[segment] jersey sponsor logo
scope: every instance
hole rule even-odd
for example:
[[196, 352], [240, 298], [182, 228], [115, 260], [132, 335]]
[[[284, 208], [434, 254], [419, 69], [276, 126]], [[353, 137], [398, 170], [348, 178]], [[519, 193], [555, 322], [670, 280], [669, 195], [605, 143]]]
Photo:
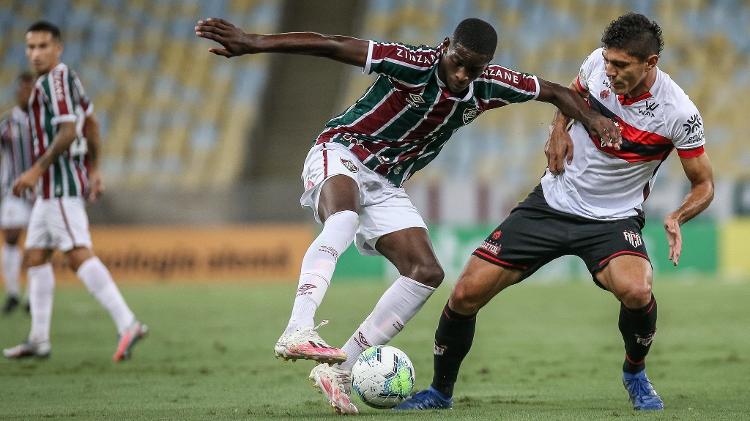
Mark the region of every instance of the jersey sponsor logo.
[[489, 76], [501, 79], [511, 83], [514, 85], [518, 85], [520, 82], [520, 74], [513, 72], [509, 70], [498, 67], [490, 67], [487, 71]]
[[310, 295], [314, 292], [312, 290], [316, 289], [317, 287], [316, 285], [312, 284], [303, 284], [298, 288], [296, 296]]
[[433, 53], [427, 53], [423, 54], [415, 53], [403, 48], [398, 47], [396, 55], [397, 57], [406, 59], [411, 62], [416, 63], [423, 63], [428, 64], [434, 62], [436, 55]]
[[464, 110], [462, 118], [463, 120], [463, 124], [465, 125], [469, 123], [478, 116], [478, 109], [474, 107], [469, 107]]
[[483, 241], [483, 242], [480, 246], [480, 248], [490, 252], [496, 256], [499, 255], [502, 246], [500, 245], [493, 244], [487, 241]]
[[341, 162], [347, 169], [348, 170], [353, 173], [357, 173], [358, 169], [355, 163], [350, 160], [345, 159], [341, 157]]
[[644, 116], [649, 117], [655, 117], [654, 111], [660, 106], [655, 102], [650, 102], [646, 99], [644, 106], [638, 109], [638, 113]]
[[623, 231], [623, 234], [626, 241], [631, 244], [632, 247], [637, 248], [643, 244], [643, 242], [640, 234], [632, 231]]

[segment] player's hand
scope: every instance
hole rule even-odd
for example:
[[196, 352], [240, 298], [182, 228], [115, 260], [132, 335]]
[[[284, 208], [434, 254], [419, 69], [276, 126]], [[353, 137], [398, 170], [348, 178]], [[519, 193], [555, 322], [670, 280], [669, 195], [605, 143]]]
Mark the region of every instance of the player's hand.
[[258, 36], [246, 33], [226, 20], [218, 18], [210, 18], [198, 21], [195, 27], [195, 34], [199, 37], [215, 41], [220, 44], [223, 48], [210, 48], [209, 52], [226, 57], [234, 57], [246, 54], [253, 54], [260, 51], [257, 45]]
[[553, 126], [550, 130], [549, 137], [545, 145], [545, 154], [547, 158], [548, 168], [553, 175], [558, 175], [564, 172], [564, 162], [571, 163], [573, 158], [573, 150], [574, 148], [572, 140], [568, 132], [564, 129], [560, 129]]
[[89, 183], [88, 188], [87, 200], [92, 203], [96, 201], [104, 192], [105, 188], [101, 174], [98, 170], [90, 170], [88, 174], [88, 179]]
[[30, 168], [21, 174], [15, 181], [12, 188], [13, 194], [18, 197], [23, 197], [25, 193], [29, 191], [33, 192], [33, 191], [37, 184], [38, 180], [42, 173], [42, 171], [35, 165]]
[[669, 259], [673, 262], [674, 266], [678, 266], [682, 246], [681, 229], [678, 220], [671, 214], [664, 219], [664, 226], [669, 246]]
[[618, 124], [614, 121], [601, 115], [595, 115], [592, 119], [588, 129], [601, 139], [604, 146], [612, 147], [616, 150], [620, 150], [622, 141], [621, 132]]

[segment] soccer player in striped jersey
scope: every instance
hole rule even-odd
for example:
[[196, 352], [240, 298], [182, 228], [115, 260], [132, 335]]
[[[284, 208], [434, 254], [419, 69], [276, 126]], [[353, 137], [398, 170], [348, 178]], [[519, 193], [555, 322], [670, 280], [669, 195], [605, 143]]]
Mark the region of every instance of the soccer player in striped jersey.
[[[433, 251], [424, 221], [401, 186], [407, 179], [434, 159], [454, 132], [488, 110], [533, 99], [553, 103], [567, 115], [585, 123], [587, 128], [615, 147], [619, 139], [619, 131], [612, 121], [589, 109], [580, 97], [566, 88], [534, 76], [490, 63], [497, 45], [497, 33], [488, 22], [472, 18], [459, 23], [453, 34], [436, 47], [418, 47], [306, 32], [266, 35], [250, 34], [221, 19], [200, 20], [195, 29], [198, 36], [218, 42], [222, 47], [209, 49], [215, 54], [227, 57], [268, 52], [304, 54], [325, 57], [362, 68], [365, 73], [378, 73], [378, 78], [357, 102], [327, 123], [306, 158], [302, 176], [304, 188], [301, 204], [312, 209], [315, 219], [323, 224], [322, 231], [309, 248], [303, 260], [297, 293], [288, 326], [275, 345], [275, 354], [285, 359], [310, 359], [327, 363], [315, 366], [310, 377], [339, 413], [357, 413], [357, 408], [349, 401], [351, 368], [359, 354], [368, 347], [386, 343], [403, 329], [444, 278], [443, 271]], [[372, 311], [341, 349], [331, 347], [318, 336], [313, 319], [331, 279], [338, 258], [354, 241], [361, 254], [385, 256], [401, 274], [383, 295]]]
[[623, 339], [625, 352], [622, 379], [633, 408], [637, 410], [661, 410], [665, 406], [645, 373], [645, 361], [656, 332], [657, 304], [652, 291], [652, 269], [641, 232], [644, 223], [643, 204], [651, 191], [658, 168], [675, 149], [691, 187], [682, 204], [663, 220], [669, 248], [669, 257], [675, 266], [679, 262], [682, 245], [680, 226], [707, 208], [713, 198], [713, 178], [711, 164], [704, 150], [704, 130], [699, 111], [682, 89], [657, 66], [663, 45], [661, 27], [643, 14], [628, 13], [611, 22], [602, 36], [602, 46], [587, 57], [570, 89], [588, 100], [593, 108], [618, 122], [623, 137], [620, 150], [609, 147], [581, 124], [557, 113], [551, 126], [547, 148], [548, 168], [539, 185], [473, 253], [441, 314], [435, 336], [434, 375], [431, 387], [401, 404], [399, 409], [429, 409], [450, 408], [460, 365], [472, 345], [477, 312], [500, 291], [525, 279], [546, 263], [563, 255], [576, 255], [585, 262], [596, 284], [614, 295], [620, 303], [618, 326]]
[[6, 299], [1, 312], [7, 315], [19, 306], [21, 293], [19, 280], [23, 257], [21, 249], [18, 244], [19, 238], [28, 224], [31, 210], [32, 202], [28, 197], [19, 198], [12, 194], [12, 186], [14, 179], [31, 166], [31, 136], [27, 106], [34, 83], [34, 76], [29, 72], [23, 72], [17, 77], [15, 94], [16, 98], [16, 104], [0, 121], [0, 191], [2, 199], [0, 203], [0, 225], [2, 229], [4, 240], [1, 260], [3, 277], [6, 289]]
[[48, 22], [40, 21], [31, 25], [26, 33], [26, 55], [38, 77], [28, 104], [31, 123], [33, 144], [33, 165], [15, 180], [13, 191], [19, 197], [36, 188], [36, 199], [32, 210], [25, 243], [32, 323], [28, 339], [20, 345], [4, 350], [5, 358], [48, 357], [51, 348], [49, 338], [54, 286], [54, 275], [50, 259], [55, 248], [64, 253], [70, 266], [95, 298], [109, 313], [116, 325], [119, 337], [113, 360], [120, 361], [129, 357], [131, 348], [146, 333], [147, 328], [137, 320], [123, 298], [106, 267], [93, 253], [85, 205], [86, 199], [95, 200], [104, 189], [98, 168], [99, 132], [91, 104], [77, 75], [60, 60], [63, 47], [59, 28]]

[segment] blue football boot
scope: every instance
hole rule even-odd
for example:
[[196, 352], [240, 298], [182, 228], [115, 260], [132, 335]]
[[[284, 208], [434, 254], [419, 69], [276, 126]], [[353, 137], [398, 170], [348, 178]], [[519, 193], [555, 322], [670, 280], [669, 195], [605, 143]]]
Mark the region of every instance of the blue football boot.
[[419, 392], [414, 395], [393, 408], [395, 410], [420, 410], [443, 409], [451, 409], [453, 405], [453, 401], [451, 397], [447, 397], [431, 386], [427, 389]]
[[664, 404], [662, 400], [654, 389], [644, 370], [634, 374], [623, 372], [623, 383], [629, 395], [629, 398], [635, 410], [663, 410]]

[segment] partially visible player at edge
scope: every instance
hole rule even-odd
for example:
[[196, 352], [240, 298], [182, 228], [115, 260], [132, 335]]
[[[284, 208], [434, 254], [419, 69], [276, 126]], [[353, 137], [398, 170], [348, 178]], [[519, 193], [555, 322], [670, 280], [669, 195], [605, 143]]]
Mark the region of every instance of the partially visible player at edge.
[[32, 210], [25, 243], [32, 323], [27, 341], [15, 347], [3, 350], [6, 358], [47, 357], [51, 348], [49, 338], [54, 286], [54, 276], [51, 260], [52, 252], [57, 249], [65, 253], [70, 266], [90, 292], [109, 313], [116, 325], [120, 337], [112, 360], [119, 361], [128, 358], [132, 347], [146, 332], [147, 328], [139, 322], [125, 302], [109, 271], [93, 253], [85, 204], [86, 198], [93, 201], [103, 190], [103, 183], [98, 169], [99, 135], [98, 125], [93, 113], [93, 105], [89, 100], [77, 75], [60, 61], [63, 47], [59, 28], [48, 22], [40, 21], [31, 25], [26, 33], [26, 55], [38, 77], [29, 104], [34, 149], [32, 166], [15, 180], [13, 193], [20, 197], [36, 187], [37, 196]]
[[11, 313], [19, 306], [21, 297], [20, 276], [23, 256], [21, 247], [17, 243], [28, 224], [32, 206], [31, 194], [24, 197], [17, 197], [12, 194], [12, 187], [14, 180], [31, 166], [31, 136], [28, 111], [28, 103], [34, 84], [35, 79], [30, 72], [23, 72], [16, 78], [16, 104], [0, 121], [0, 198], [0, 228], [2, 229], [4, 241], [1, 260], [2, 272], [6, 290], [6, 299], [1, 312], [6, 315]]
[[[607, 144], [616, 145], [620, 138], [618, 129], [612, 121], [591, 110], [580, 97], [566, 88], [539, 78], [489, 63], [496, 49], [497, 36], [493, 26], [473, 17], [459, 23], [453, 34], [436, 47], [420, 47], [363, 40], [352, 37], [305, 32], [264, 35], [246, 33], [223, 19], [200, 20], [195, 29], [198, 36], [218, 42], [224, 48], [213, 48], [208, 51], [227, 57], [267, 52], [303, 54], [325, 57], [362, 68], [365, 73], [378, 73], [379, 77], [356, 103], [328, 122], [307, 156], [302, 175], [305, 190], [300, 204], [312, 208], [315, 220], [323, 223], [322, 231], [309, 248], [303, 260], [297, 293], [288, 326], [275, 345], [275, 354], [285, 359], [309, 359], [327, 363], [314, 368], [310, 376], [338, 413], [356, 413], [358, 409], [350, 402], [351, 368], [358, 355], [371, 345], [384, 344], [400, 332], [441, 282], [444, 274], [433, 251], [424, 221], [401, 186], [407, 179], [434, 159], [454, 132], [487, 110], [534, 99], [554, 104], [567, 115], [583, 122], [595, 136], [604, 138]], [[313, 319], [331, 279], [338, 258], [354, 241], [361, 254], [385, 256], [401, 274], [380, 299], [373, 310], [341, 349], [331, 347], [317, 334]]]
[[622, 378], [634, 410], [662, 410], [664, 405], [645, 373], [645, 359], [656, 333], [657, 305], [652, 290], [652, 270], [641, 232], [644, 223], [643, 204], [651, 191], [658, 168], [675, 148], [691, 188], [680, 207], [665, 217], [664, 224], [671, 262], [678, 264], [682, 247], [680, 226], [707, 208], [713, 198], [713, 178], [711, 164], [704, 150], [704, 131], [699, 111], [682, 89], [657, 66], [663, 45], [661, 28], [646, 16], [629, 13], [610, 23], [601, 39], [603, 47], [595, 50], [586, 59], [571, 87], [588, 99], [592, 108], [617, 121], [622, 131], [622, 149], [614, 150], [589, 135], [578, 121], [567, 130], [569, 119], [557, 113], [552, 124], [548, 144], [548, 169], [537, 187], [484, 242], [473, 254], [458, 281], [441, 315], [435, 336], [434, 373], [431, 387], [399, 405], [398, 409], [434, 409], [451, 407], [453, 391], [460, 365], [472, 345], [478, 311], [500, 291], [525, 279], [551, 260], [566, 254], [579, 256], [586, 264], [596, 284], [609, 291], [620, 301], [618, 326], [624, 342], [625, 353]]

